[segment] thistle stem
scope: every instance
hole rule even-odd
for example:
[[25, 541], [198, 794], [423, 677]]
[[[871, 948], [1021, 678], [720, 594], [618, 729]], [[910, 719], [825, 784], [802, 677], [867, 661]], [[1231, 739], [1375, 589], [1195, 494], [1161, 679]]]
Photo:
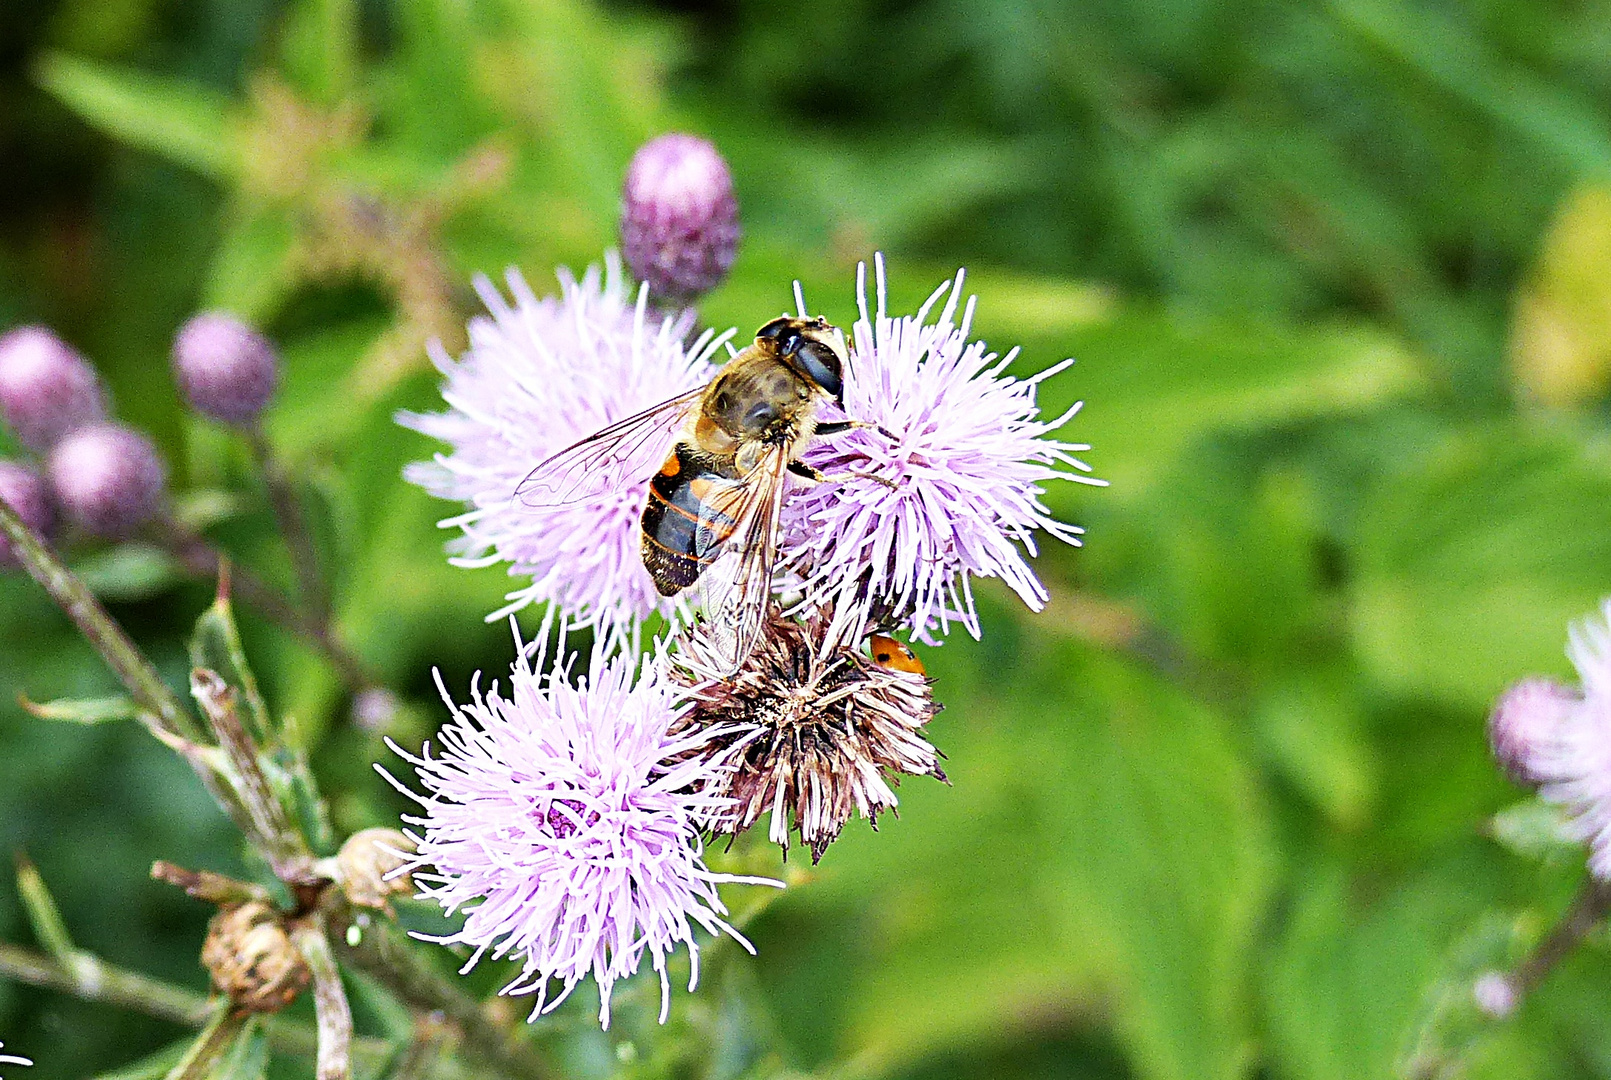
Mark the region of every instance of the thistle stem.
[[234, 1010], [226, 1005], [214, 1012], [194, 1044], [167, 1075], [167, 1080], [206, 1080], [214, 1075], [237, 1039], [252, 1022], [252, 1014]]
[[202, 727], [134, 643], [77, 576], [52, 553], [41, 536], [0, 499], [0, 527], [17, 559], [78, 627], [118, 677], [144, 713], [147, 723], [170, 735], [197, 742], [205, 737]]
[[[83, 1000], [110, 1005], [194, 1029], [200, 1029], [214, 1016], [215, 1004], [206, 995], [112, 965], [88, 953], [79, 952], [77, 964], [69, 965], [43, 953], [0, 941], [0, 978], [69, 994]], [[278, 1016], [266, 1018], [270, 1045], [277, 1051], [306, 1058], [316, 1055], [318, 1040], [315, 1030], [306, 1024]], [[365, 1067], [391, 1058], [395, 1052], [384, 1040], [358, 1037], [352, 1043], [353, 1059]], [[441, 1078], [460, 1074], [443, 1070]]]
[[318, 623], [327, 626], [330, 614], [329, 592], [320, 570], [319, 559], [296, 492], [285, 469], [274, 452], [260, 423], [255, 423], [244, 430], [244, 436], [261, 473], [278, 527], [287, 548], [297, 580], [299, 597]]
[[370, 975], [416, 1012], [441, 1014], [462, 1032], [464, 1049], [501, 1073], [524, 1080], [554, 1080], [558, 1074], [552, 1065], [527, 1041], [517, 1017], [507, 1018], [466, 994], [424, 962], [405, 943], [389, 920], [353, 909], [334, 889], [327, 891], [325, 912], [328, 936], [338, 958], [352, 968]]
[[[231, 589], [267, 618], [289, 632], [299, 635], [321, 652], [336, 670], [349, 689], [359, 692], [379, 686], [379, 681], [333, 632], [328, 623], [300, 611], [281, 594], [239, 566], [230, 564]], [[159, 525], [159, 541], [193, 575], [209, 579], [217, 579], [226, 558], [206, 541], [170, 520]]]
[[1566, 957], [1611, 910], [1611, 885], [1589, 876], [1562, 918], [1532, 952], [1504, 978], [1514, 995], [1516, 1004], [1537, 987], [1559, 962]]

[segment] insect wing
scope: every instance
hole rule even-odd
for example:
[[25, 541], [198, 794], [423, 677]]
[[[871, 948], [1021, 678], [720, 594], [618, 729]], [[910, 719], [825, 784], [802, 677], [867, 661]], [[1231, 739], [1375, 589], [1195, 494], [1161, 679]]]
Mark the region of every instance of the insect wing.
[[654, 406], [611, 425], [541, 461], [517, 486], [514, 497], [524, 505], [534, 508], [563, 506], [583, 502], [622, 490], [651, 476], [668, 454], [676, 433], [705, 390], [700, 388]]
[[733, 486], [731, 498], [709, 500], [710, 509], [737, 522], [736, 528], [700, 580], [707, 633], [727, 674], [735, 673], [754, 649], [770, 610], [777, 535], [788, 459], [781, 449], [764, 458], [741, 483]]

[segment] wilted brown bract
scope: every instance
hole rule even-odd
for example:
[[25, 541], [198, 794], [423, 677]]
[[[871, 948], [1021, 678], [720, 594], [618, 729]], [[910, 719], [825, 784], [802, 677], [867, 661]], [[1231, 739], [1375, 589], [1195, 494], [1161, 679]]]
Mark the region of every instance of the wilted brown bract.
[[751, 827], [763, 813], [772, 812], [769, 837], [787, 851], [790, 816], [816, 863], [855, 811], [876, 825], [878, 813], [895, 808], [899, 773], [946, 779], [937, 751], [920, 733], [937, 710], [929, 679], [919, 673], [882, 666], [855, 650], [823, 645], [832, 616], [822, 612], [802, 622], [773, 613], [749, 661], [735, 674], [723, 679], [719, 659], [706, 656], [704, 636], [697, 631], [687, 637], [677, 655], [676, 677], [690, 687], [697, 705], [678, 723], [683, 732], [722, 724], [731, 728], [717, 743], [743, 744], [725, 786], [715, 793], [735, 799], [735, 806], [711, 823], [717, 833], [737, 833]]

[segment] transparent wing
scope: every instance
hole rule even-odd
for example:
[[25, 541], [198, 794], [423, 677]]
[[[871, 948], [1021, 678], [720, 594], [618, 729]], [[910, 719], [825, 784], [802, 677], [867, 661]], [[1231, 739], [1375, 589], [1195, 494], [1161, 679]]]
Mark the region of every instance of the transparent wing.
[[654, 406], [607, 427], [543, 460], [521, 481], [514, 493], [517, 500], [533, 508], [559, 506], [581, 502], [622, 489], [650, 477], [669, 454], [676, 433], [703, 393], [702, 387]]
[[788, 458], [782, 449], [770, 452], [745, 478], [742, 484], [733, 486], [729, 499], [710, 499], [711, 507], [739, 524], [700, 579], [707, 634], [728, 674], [732, 674], [747, 660], [763, 630], [770, 611], [777, 536]]

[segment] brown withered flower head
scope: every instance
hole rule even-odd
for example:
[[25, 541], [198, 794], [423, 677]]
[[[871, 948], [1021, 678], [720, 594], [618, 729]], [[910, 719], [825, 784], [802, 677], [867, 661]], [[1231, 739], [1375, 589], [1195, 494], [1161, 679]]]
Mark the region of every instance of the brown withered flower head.
[[229, 998], [237, 1008], [254, 1013], [274, 1013], [290, 1004], [311, 980], [311, 972], [283, 924], [278, 912], [269, 904], [256, 900], [224, 907], [211, 921], [201, 954], [202, 964], [208, 969], [215, 987]]
[[737, 673], [723, 678], [720, 654], [698, 629], [685, 636], [674, 656], [673, 676], [688, 688], [693, 707], [679, 720], [672, 734], [721, 725], [729, 733], [716, 740], [724, 746], [744, 744], [711, 793], [734, 801], [709, 822], [712, 832], [737, 834], [770, 811], [769, 837], [787, 852], [791, 819], [815, 864], [855, 811], [876, 827], [879, 813], [895, 808], [900, 773], [946, 780], [936, 749], [920, 734], [937, 710], [928, 680], [915, 656], [890, 638], [875, 637], [872, 657], [832, 642], [832, 611], [820, 611], [801, 621], [774, 613], [749, 659]]

